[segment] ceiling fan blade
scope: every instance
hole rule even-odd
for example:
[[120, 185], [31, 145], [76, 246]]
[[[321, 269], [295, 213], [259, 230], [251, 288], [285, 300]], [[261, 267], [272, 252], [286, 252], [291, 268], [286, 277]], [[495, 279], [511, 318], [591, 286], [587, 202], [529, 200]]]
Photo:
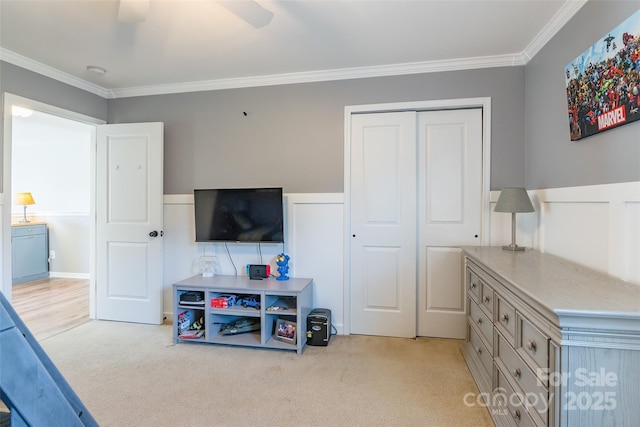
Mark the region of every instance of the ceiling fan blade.
[[120, 0], [118, 15], [118, 21], [125, 23], [136, 23], [143, 22], [146, 18], [150, 3], [150, 0]]
[[255, 1], [251, 0], [222, 0], [218, 3], [230, 11], [256, 28], [260, 28], [270, 23], [273, 17], [273, 13], [264, 8]]

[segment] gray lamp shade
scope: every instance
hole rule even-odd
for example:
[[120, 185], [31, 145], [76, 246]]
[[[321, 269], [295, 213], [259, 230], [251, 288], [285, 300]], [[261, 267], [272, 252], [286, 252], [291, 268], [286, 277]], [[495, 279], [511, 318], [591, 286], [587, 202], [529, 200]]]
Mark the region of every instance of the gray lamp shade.
[[494, 209], [495, 212], [504, 212], [517, 213], [534, 212], [533, 206], [525, 188], [509, 187], [502, 188], [502, 190]]

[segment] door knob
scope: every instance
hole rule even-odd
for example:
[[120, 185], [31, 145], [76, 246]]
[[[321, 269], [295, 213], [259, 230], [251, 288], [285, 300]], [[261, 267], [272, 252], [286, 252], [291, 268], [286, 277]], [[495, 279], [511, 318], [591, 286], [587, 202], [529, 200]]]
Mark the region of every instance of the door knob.
[[156, 237], [158, 236], [158, 232], [154, 230], [155, 231], [150, 232], [149, 235], [151, 237]]

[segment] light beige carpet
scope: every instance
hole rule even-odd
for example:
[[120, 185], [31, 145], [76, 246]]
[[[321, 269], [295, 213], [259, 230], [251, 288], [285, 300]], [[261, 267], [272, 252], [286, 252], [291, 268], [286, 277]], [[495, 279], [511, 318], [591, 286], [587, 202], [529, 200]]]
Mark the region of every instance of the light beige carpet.
[[93, 321], [42, 342], [42, 346], [101, 426], [438, 426], [493, 426], [485, 407], [465, 405], [465, 393], [479, 393], [459, 350], [462, 341], [420, 338], [416, 340], [365, 336], [334, 336], [328, 347], [307, 347], [301, 356], [293, 352], [214, 345], [173, 344], [170, 325], [156, 326], [99, 321]]

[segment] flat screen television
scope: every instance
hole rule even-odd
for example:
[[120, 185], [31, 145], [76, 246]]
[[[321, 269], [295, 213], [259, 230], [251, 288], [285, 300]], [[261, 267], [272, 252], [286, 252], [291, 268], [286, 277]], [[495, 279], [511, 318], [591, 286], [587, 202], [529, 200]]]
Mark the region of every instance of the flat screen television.
[[195, 222], [196, 242], [215, 242], [284, 243], [283, 226], [283, 193], [282, 188], [238, 188], [236, 189], [194, 189]]

